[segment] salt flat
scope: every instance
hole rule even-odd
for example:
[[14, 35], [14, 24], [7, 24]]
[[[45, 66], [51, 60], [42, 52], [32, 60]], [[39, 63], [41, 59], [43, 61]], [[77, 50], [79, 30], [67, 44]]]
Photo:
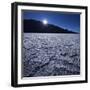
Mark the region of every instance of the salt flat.
[[44, 33], [24, 33], [23, 35], [23, 39], [22, 52], [23, 50], [22, 57], [22, 76], [25, 77], [29, 77], [46, 76], [50, 76], [67, 75], [79, 75], [80, 73], [80, 34], [63, 34], [65, 33], [54, 34], [48, 33], [50, 34]]

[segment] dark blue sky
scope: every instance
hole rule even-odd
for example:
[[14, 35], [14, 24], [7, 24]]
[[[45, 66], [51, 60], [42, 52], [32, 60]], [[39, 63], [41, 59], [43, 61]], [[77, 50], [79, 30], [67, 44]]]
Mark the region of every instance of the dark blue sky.
[[68, 29], [75, 32], [80, 32], [80, 14], [78, 13], [74, 13], [66, 12], [68, 13], [64, 12], [66, 13], [59, 12], [55, 12], [41, 11], [31, 11], [27, 10], [29, 11], [25, 10], [27, 11], [23, 11], [22, 15], [23, 19], [32, 19], [42, 21], [45, 19], [47, 20], [49, 24], [53, 24], [63, 28], [66, 29]]

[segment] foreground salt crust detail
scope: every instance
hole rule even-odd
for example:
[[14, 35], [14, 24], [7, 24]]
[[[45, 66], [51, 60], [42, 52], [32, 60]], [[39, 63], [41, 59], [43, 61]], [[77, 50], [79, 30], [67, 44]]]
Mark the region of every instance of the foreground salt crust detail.
[[22, 76], [25, 77], [29, 77], [46, 76], [50, 76], [67, 75], [79, 75], [80, 73], [80, 34], [50, 34], [41, 33], [24, 33], [23, 35], [22, 55]]

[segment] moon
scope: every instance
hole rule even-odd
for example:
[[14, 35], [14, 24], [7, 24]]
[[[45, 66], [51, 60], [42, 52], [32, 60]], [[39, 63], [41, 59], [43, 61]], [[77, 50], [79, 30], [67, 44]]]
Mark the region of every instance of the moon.
[[42, 23], [46, 25], [48, 22], [45, 18], [42, 22], [44, 22]]

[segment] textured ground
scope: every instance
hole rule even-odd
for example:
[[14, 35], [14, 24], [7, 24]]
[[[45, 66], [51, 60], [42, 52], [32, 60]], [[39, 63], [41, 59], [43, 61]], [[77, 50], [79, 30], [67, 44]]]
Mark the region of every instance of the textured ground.
[[78, 34], [40, 34], [24, 33], [23, 40], [23, 48], [22, 59], [23, 57], [22, 66], [23, 66], [22, 69], [22, 76], [25, 77], [29, 77], [44, 76], [48, 76], [65, 75], [75, 75], [80, 74], [80, 35]]

